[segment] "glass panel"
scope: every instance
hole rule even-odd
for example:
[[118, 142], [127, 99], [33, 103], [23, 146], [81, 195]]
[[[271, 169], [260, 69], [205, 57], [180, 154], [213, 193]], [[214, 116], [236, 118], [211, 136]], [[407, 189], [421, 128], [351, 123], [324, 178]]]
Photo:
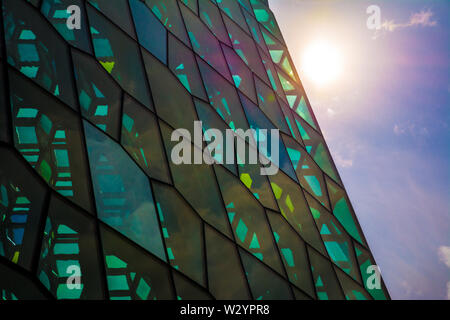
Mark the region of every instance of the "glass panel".
[[127, 33], [132, 37], [135, 38], [135, 34], [132, 22], [131, 17], [130, 9], [128, 5], [128, 0], [113, 0], [115, 5], [111, 5], [111, 0], [88, 0], [90, 4], [96, 8], [100, 11], [123, 30]]
[[2, 147], [0, 150], [0, 205], [1, 221], [0, 226], [0, 255], [13, 262], [27, 269], [30, 269], [39, 234], [39, 224], [42, 217], [43, 206], [47, 191], [41, 183], [31, 173], [15, 155], [10, 151]]
[[368, 267], [372, 265], [376, 265], [375, 261], [371, 256], [370, 252], [357, 243], [354, 243], [354, 245], [360, 270], [362, 277], [363, 283], [366, 289], [372, 297], [376, 300], [387, 300], [387, 295], [384, 291], [383, 286], [379, 289], [375, 288], [368, 288], [368, 278], [373, 274], [373, 271], [368, 273]]
[[155, 107], [157, 115], [175, 128], [183, 128], [189, 130], [193, 136], [194, 121], [197, 120], [193, 103], [192, 97], [170, 70], [151, 55], [143, 51], [143, 55], [147, 74], [150, 84], [152, 90]]
[[[215, 179], [213, 170], [210, 165], [202, 164], [195, 165], [185, 164], [175, 165], [171, 160], [169, 162], [174, 181], [175, 186], [181, 194], [192, 206], [203, 219], [215, 227], [227, 236], [231, 237], [228, 223], [226, 220], [226, 213], [221, 198], [220, 192]], [[160, 122], [164, 143], [168, 154], [170, 155], [175, 142], [170, 141], [172, 130], [166, 125]], [[200, 193], [204, 196], [199, 196]]]
[[110, 300], [159, 300], [174, 299], [174, 295], [168, 267], [163, 263], [157, 259], [136, 248], [133, 244], [119, 236], [107, 228], [102, 226], [100, 230], [102, 241], [104, 258], [106, 266], [106, 274]]
[[149, 180], [121, 147], [88, 123], [84, 122], [85, 133], [97, 209], [98, 217], [103, 221], [165, 261], [165, 256], [155, 208], [150, 186]]
[[215, 298], [221, 300], [231, 300], [250, 299], [246, 279], [243, 272], [239, 256], [236, 248], [234, 244], [210, 227], [205, 224], [205, 238], [207, 250], [206, 254], [207, 258], [208, 277], [209, 283], [209, 289]]
[[273, 232], [279, 251], [290, 281], [298, 287], [308, 293], [311, 297], [315, 297], [314, 288], [309, 267], [308, 257], [305, 244], [292, 228], [280, 214], [267, 211], [268, 216]]
[[[5, 90], [4, 69], [3, 64], [0, 58], [0, 141], [4, 142], [8, 142], [9, 138], [9, 131], [8, 110], [9, 100], [9, 96], [5, 94]], [[2, 42], [0, 40], [0, 51], [1, 53]]]
[[194, 284], [192, 280], [188, 280], [188, 279], [173, 271], [173, 275], [177, 293], [177, 300], [212, 300], [212, 298], [208, 292], [204, 289], [199, 286]]
[[[47, 219], [46, 219], [39, 264], [37, 272], [37, 276], [44, 286], [58, 299], [104, 299], [102, 281], [101, 264], [99, 258], [99, 251], [97, 243], [96, 228], [93, 220], [65, 203], [56, 196], [52, 196]], [[80, 283], [77, 287], [77, 277]]]
[[324, 254], [325, 252], [321, 239], [303, 195], [303, 192], [300, 186], [293, 182], [290, 178], [280, 171], [275, 175], [269, 176], [271, 186], [283, 216], [300, 235], [303, 239], [305, 241]]
[[[208, 136], [204, 131], [211, 129], [215, 129], [220, 130], [222, 134], [222, 138], [226, 138], [226, 130], [230, 128], [226, 124], [214, 110], [210, 105], [202, 101], [195, 99], [194, 101], [197, 111], [199, 118], [202, 122], [203, 132], [205, 139], [215, 139], [215, 136]], [[215, 149], [215, 152], [210, 148], [208, 143], [208, 148], [213, 157], [216, 161], [220, 163], [225, 167], [231, 172], [236, 175], [237, 175], [236, 161], [234, 156], [234, 161], [230, 164], [226, 164], [226, 156], [228, 148], [227, 143], [223, 142], [218, 144]]]
[[233, 130], [240, 128], [244, 130], [248, 129], [244, 114], [236, 91], [234, 87], [204, 62], [199, 59], [199, 65], [205, 86], [211, 105], [221, 117], [229, 126]]
[[138, 37], [139, 43], [161, 61], [165, 64], [167, 63], [167, 32], [163, 26], [144, 3], [138, 0], [129, 0], [134, 21]]
[[366, 292], [364, 288], [363, 288], [346, 275], [346, 274], [336, 267], [335, 266], [335, 270], [337, 274], [339, 280], [342, 286], [342, 288], [344, 292], [346, 300], [372, 300], [371, 296]]
[[326, 181], [327, 185], [332, 208], [333, 214], [339, 221], [343, 226], [348, 233], [359, 242], [364, 245], [366, 244], [361, 235], [360, 229], [357, 221], [352, 207], [350, 203], [346, 194], [345, 190], [340, 187], [330, 179], [326, 177]]
[[200, 15], [199, 15], [201, 19], [208, 27], [220, 41], [225, 43], [231, 45], [228, 35], [228, 33], [226, 29], [222, 19], [221, 14], [217, 6], [213, 4], [212, 0], [199, 0]]
[[176, 269], [184, 273], [188, 276], [202, 285], [206, 285], [205, 281], [203, 236], [202, 227], [202, 221], [198, 216], [184, 201], [178, 193], [173, 188], [157, 183], [153, 183], [159, 219], [161, 224], [165, 243], [170, 264]]
[[1, 296], [2, 300], [46, 300], [51, 298], [47, 292], [43, 293], [37, 284], [36, 284], [23, 274], [23, 273], [3, 264], [0, 264], [0, 288]]
[[[100, 63], [129, 94], [133, 96], [143, 104], [149, 107], [150, 103], [149, 92], [146, 83], [145, 76], [138, 45], [99, 13], [98, 11], [88, 6], [87, 10], [90, 24], [90, 29], [92, 37], [95, 54]], [[112, 8], [117, 8], [117, 6], [110, 6]]]
[[228, 217], [234, 233], [237, 243], [246, 249], [259, 259], [270, 266], [278, 272], [282, 274], [282, 268], [280, 260], [278, 256], [264, 210], [245, 188], [238, 182], [236, 177], [230, 174], [220, 166], [215, 166], [217, 176], [223, 197], [228, 213]]
[[230, 70], [235, 86], [240, 90], [255, 103], [257, 102], [255, 92], [255, 88], [253, 78], [253, 74], [247, 66], [235, 52], [235, 51], [225, 45], [221, 45]]
[[224, 58], [220, 46], [219, 42], [200, 19], [184, 6], [180, 6], [188, 32], [189, 37], [194, 51], [203, 59], [226, 78], [230, 81], [232, 81]]
[[81, 108], [82, 115], [91, 122], [117, 140], [119, 139], [121, 103], [122, 92], [119, 86], [109, 77], [107, 72], [98, 64], [96, 60], [89, 56], [73, 50], [74, 71], [75, 71], [78, 93], [78, 97]]
[[250, 0], [255, 15], [257, 20], [269, 31], [281, 41], [283, 41], [283, 37], [273, 14], [267, 5], [268, 4], [264, 4], [259, 0]]
[[315, 285], [317, 296], [319, 300], [343, 300], [344, 298], [341, 288], [337, 279], [331, 263], [314, 250], [308, 247], [308, 251], [310, 260], [311, 268], [313, 275], [313, 280]]
[[360, 275], [358, 270], [358, 266], [356, 261], [351, 239], [345, 232], [338, 221], [329, 212], [310, 196], [306, 193], [306, 197], [311, 211], [329, 256], [333, 262], [354, 279], [361, 283]]
[[241, 58], [250, 68], [254, 72], [262, 79], [265, 81], [268, 81], [267, 76], [260, 59], [257, 48], [252, 38], [244, 32], [233, 22], [225, 16], [224, 19], [225, 24], [229, 33], [229, 36], [232, 43], [233, 47], [236, 52]]
[[87, 210], [92, 212], [92, 205], [91, 192], [85, 154], [78, 115], [45, 93], [21, 75], [11, 70], [10, 75], [11, 92], [15, 147], [44, 180], [56, 191]]
[[255, 42], [268, 54], [268, 50], [266, 46], [262, 35], [260, 29], [259, 25], [255, 18], [246, 10], [243, 10], [243, 13], [248, 26], [252, 36]]
[[287, 282], [256, 259], [241, 249], [239, 251], [241, 256], [251, 290], [255, 300], [291, 300], [293, 299]]
[[170, 175], [166, 160], [164, 147], [161, 138], [156, 117], [144, 107], [127, 95], [125, 95], [123, 105], [122, 132], [121, 143], [130, 155], [149, 176], [160, 180], [169, 183], [171, 182]]
[[75, 100], [72, 81], [68, 48], [64, 41], [57, 36], [54, 30], [37, 11], [22, 1], [12, 0], [5, 0], [3, 3], [3, 17], [5, 32], [5, 39], [8, 58], [8, 63], [13, 66], [23, 74], [75, 109]]
[[[144, 0], [147, 7], [151, 9], [156, 16], [167, 29], [179, 39], [189, 46], [189, 41], [179, 9], [178, 10], [177, 0]], [[159, 45], [161, 43], [155, 42]]]
[[320, 203], [328, 209], [330, 209], [326, 187], [323, 173], [305, 150], [293, 139], [287, 136], [282, 135], [288, 153], [301, 185], [301, 186], [317, 199]]
[[[80, 0], [42, 0], [41, 12], [68, 43], [88, 53], [92, 53], [92, 49], [91, 49], [87, 25], [86, 15], [84, 13], [85, 11], [84, 2]], [[67, 26], [67, 21], [71, 14], [67, 10], [71, 5], [75, 5], [81, 8], [81, 18], [80, 16], [81, 29], [69, 29]]]
[[217, 1], [216, 1], [218, 5], [226, 14], [229, 17], [235, 22], [244, 30], [247, 32], [249, 32], [244, 18], [242, 14], [240, 6], [237, 0], [219, 0]]
[[295, 120], [305, 145], [305, 147], [308, 152], [321, 169], [337, 182], [341, 183], [335, 167], [330, 155], [326, 148], [325, 142], [318, 132], [314, 130], [309, 126], [301, 119], [295, 115]]
[[[296, 175], [281, 137], [278, 138], [278, 159], [273, 156], [274, 151], [271, 143], [273, 139], [271, 130], [276, 128], [267, 118], [256, 105], [252, 103], [249, 99], [240, 94], [241, 101], [246, 115], [251, 128], [255, 130], [255, 139], [258, 144], [258, 151], [283, 171], [290, 176], [293, 180], [297, 181], [297, 177]], [[267, 129], [266, 133], [260, 130], [262, 129]], [[260, 142], [266, 141], [265, 146]]]
[[290, 130], [287, 125], [283, 114], [278, 103], [276, 96], [273, 90], [271, 89], [260, 80], [255, 77], [255, 83], [258, 102], [258, 106], [271, 121], [275, 126], [283, 132], [289, 134]]
[[169, 34], [169, 67], [186, 89], [192, 94], [207, 101], [206, 95], [197, 65], [194, 55], [190, 49], [189, 49], [173, 36]]
[[179, 0], [183, 3], [188, 7], [196, 14], [198, 15], [198, 0]]

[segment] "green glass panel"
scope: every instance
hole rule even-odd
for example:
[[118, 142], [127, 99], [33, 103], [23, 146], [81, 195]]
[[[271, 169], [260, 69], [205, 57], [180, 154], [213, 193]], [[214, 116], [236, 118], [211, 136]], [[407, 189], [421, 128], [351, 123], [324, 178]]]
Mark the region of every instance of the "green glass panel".
[[187, 278], [176, 272], [173, 272], [173, 276], [175, 284], [177, 295], [177, 300], [212, 300], [212, 298], [205, 288], [201, 287], [193, 282]]

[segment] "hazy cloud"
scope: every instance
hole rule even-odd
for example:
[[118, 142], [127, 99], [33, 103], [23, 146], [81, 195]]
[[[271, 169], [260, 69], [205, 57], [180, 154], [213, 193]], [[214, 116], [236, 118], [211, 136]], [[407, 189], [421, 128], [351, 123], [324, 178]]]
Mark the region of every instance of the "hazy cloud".
[[447, 265], [448, 268], [450, 268], [450, 246], [440, 246], [438, 249], [438, 254], [439, 258], [443, 263]]
[[423, 10], [417, 13], [413, 13], [410, 17], [409, 21], [405, 23], [397, 23], [393, 20], [386, 20], [382, 25], [382, 29], [392, 32], [400, 28], [406, 28], [415, 26], [430, 27], [437, 25], [437, 21], [433, 19], [434, 13], [429, 9], [426, 11]]

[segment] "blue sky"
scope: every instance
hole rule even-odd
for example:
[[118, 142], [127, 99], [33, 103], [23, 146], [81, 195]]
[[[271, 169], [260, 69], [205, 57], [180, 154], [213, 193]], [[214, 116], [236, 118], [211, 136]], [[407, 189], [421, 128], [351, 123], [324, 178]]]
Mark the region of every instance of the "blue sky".
[[[269, 0], [271, 7], [275, 14], [307, 93], [364, 231], [393, 299], [450, 299], [450, 116], [450, 2], [446, 0], [398, 0], [394, 1], [336, 0]], [[318, 86], [302, 72], [302, 55], [313, 42], [326, 39], [341, 52], [343, 73], [334, 82], [325, 86]], [[381, 10], [382, 30], [369, 30], [366, 25], [368, 15], [365, 9], [370, 5], [378, 5]]]

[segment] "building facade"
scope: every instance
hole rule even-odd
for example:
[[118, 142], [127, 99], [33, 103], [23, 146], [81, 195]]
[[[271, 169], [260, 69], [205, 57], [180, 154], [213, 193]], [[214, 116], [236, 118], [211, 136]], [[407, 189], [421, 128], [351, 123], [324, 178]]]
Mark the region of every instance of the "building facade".
[[[314, 115], [273, 14], [264, 0], [1, 0], [0, 55], [0, 288], [3, 299], [300, 299], [389, 299], [384, 283], [377, 287], [375, 263]], [[246, 155], [235, 154], [234, 162], [221, 162], [229, 144], [220, 143], [212, 154], [216, 164], [174, 164], [170, 156], [176, 142], [170, 139], [174, 130], [184, 128], [194, 136], [194, 121], [202, 121], [204, 134], [211, 128], [221, 130], [279, 130], [278, 173], [262, 176], [263, 164], [246, 161]], [[250, 148], [257, 148], [262, 157], [274, 154], [252, 144], [251, 137], [244, 143]], [[206, 141], [192, 142], [192, 150], [210, 150]], [[252, 139], [268, 141], [270, 136], [257, 134]]]

